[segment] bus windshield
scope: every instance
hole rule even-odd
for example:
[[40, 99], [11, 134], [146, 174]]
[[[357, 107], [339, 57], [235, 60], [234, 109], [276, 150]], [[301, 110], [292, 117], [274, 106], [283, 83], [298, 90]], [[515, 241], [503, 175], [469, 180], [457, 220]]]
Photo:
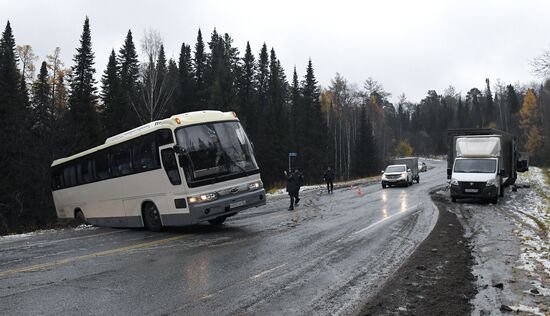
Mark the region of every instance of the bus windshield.
[[459, 173], [496, 173], [496, 159], [456, 159], [454, 167], [454, 172]]
[[176, 130], [176, 136], [178, 145], [184, 149], [182, 168], [183, 168], [189, 185], [191, 186], [200, 182], [212, 180], [213, 182], [225, 180], [229, 177], [236, 176], [240, 174], [246, 175], [248, 171], [258, 170], [258, 166], [253, 155], [252, 148], [244, 130], [238, 121], [231, 121], [229, 122], [216, 122], [203, 124], [180, 128]]

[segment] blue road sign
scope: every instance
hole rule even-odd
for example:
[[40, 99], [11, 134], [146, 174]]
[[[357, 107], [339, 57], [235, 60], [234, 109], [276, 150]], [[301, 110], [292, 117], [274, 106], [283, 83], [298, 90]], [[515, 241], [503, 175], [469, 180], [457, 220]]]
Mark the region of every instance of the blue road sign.
[[297, 157], [298, 155], [298, 153], [294, 152], [289, 152], [288, 155], [290, 157]]

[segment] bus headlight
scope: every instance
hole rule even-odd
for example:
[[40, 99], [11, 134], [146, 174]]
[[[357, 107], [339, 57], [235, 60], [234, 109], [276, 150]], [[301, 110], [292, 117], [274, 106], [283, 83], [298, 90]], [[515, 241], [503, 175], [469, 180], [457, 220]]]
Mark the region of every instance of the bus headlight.
[[250, 192], [251, 191], [259, 189], [263, 187], [263, 182], [260, 180], [253, 182], [248, 184], [248, 188]]
[[207, 193], [209, 194], [205, 194], [194, 196], [192, 196], [188, 198], [189, 204], [199, 203], [212, 201], [217, 199], [217, 194], [215, 193]]
[[458, 185], [458, 180], [454, 178], [452, 179], [451, 180], [450, 184], [453, 185], [459, 186]]

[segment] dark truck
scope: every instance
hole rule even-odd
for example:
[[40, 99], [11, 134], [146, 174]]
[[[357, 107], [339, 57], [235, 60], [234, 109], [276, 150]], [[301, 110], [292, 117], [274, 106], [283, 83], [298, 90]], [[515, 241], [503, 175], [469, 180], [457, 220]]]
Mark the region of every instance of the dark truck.
[[418, 184], [420, 180], [418, 165], [418, 158], [416, 157], [404, 157], [402, 158], [396, 158], [393, 160], [393, 164], [396, 165], [402, 164], [407, 165], [407, 168], [411, 170], [412, 176], [412, 180], [416, 181]]
[[516, 137], [506, 132], [489, 128], [478, 128], [474, 129], [448, 129], [448, 141], [449, 149], [447, 157], [447, 175], [450, 182], [451, 199], [455, 203], [457, 198], [472, 198], [488, 200], [496, 204], [499, 197], [503, 197], [505, 186], [514, 184], [517, 178], [517, 172], [523, 172], [528, 170], [528, 161], [524, 158], [520, 158], [520, 154], [517, 150]]

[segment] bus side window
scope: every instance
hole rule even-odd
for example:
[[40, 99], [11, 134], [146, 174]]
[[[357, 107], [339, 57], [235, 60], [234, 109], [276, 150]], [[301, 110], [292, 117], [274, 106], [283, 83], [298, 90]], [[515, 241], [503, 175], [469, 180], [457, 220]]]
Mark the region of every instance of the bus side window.
[[162, 129], [157, 132], [157, 140], [158, 146], [162, 146], [164, 145], [173, 143], [172, 131], [168, 129]]
[[162, 162], [164, 166], [165, 170], [170, 181], [174, 185], [179, 185], [182, 183], [180, 177], [176, 160], [174, 150], [171, 148], [161, 150]]
[[65, 187], [71, 187], [77, 185], [75, 168], [76, 169], [74, 165], [68, 165], [63, 171], [63, 175], [64, 179]]
[[96, 178], [98, 180], [102, 180], [110, 178], [109, 158], [108, 151], [102, 151], [104, 152], [99, 152], [94, 158]]
[[158, 156], [158, 151], [156, 147], [155, 140], [153, 135], [149, 135], [139, 138], [134, 142], [132, 146], [133, 154], [133, 167], [135, 172], [147, 171], [148, 170], [155, 169], [160, 167]]
[[84, 184], [89, 183], [93, 181], [92, 162], [91, 160], [83, 160], [77, 164], [77, 176], [78, 184]]
[[130, 147], [126, 144], [120, 144], [122, 145], [115, 146], [112, 151], [111, 156], [112, 175], [116, 177], [117, 176], [126, 175], [132, 173], [132, 164]]

